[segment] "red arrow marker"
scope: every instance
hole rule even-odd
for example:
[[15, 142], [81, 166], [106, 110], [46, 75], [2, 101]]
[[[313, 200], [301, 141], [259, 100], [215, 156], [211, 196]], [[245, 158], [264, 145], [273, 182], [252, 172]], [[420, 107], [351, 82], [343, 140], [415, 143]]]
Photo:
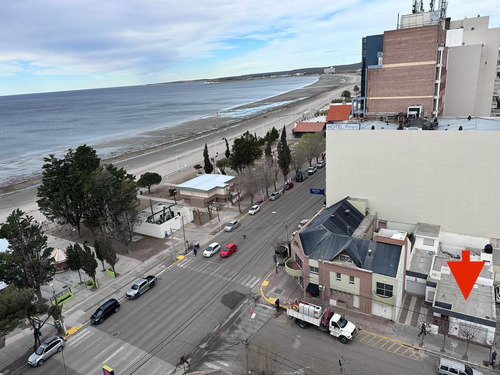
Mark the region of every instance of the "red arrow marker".
[[447, 262], [463, 295], [465, 299], [467, 299], [482, 269], [485, 263], [484, 261], [470, 261], [470, 250], [462, 250], [462, 261], [449, 261]]

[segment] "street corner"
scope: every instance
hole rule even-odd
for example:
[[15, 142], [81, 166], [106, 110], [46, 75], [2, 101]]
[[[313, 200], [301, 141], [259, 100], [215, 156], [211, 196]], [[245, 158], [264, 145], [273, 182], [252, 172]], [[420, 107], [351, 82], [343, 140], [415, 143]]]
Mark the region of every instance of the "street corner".
[[176, 257], [176, 261], [171, 265], [174, 265], [181, 261], [182, 260], [187, 256], [185, 255], [179, 255]]
[[68, 329], [67, 329], [65, 338], [66, 340], [71, 336], [75, 334], [84, 327], [81, 325], [77, 327], [72, 327]]
[[267, 297], [266, 294], [265, 294], [269, 285], [269, 281], [266, 279], [264, 279], [261, 284], [260, 289], [260, 293], [261, 295], [267, 303], [274, 305], [274, 304], [276, 300], [274, 297]]

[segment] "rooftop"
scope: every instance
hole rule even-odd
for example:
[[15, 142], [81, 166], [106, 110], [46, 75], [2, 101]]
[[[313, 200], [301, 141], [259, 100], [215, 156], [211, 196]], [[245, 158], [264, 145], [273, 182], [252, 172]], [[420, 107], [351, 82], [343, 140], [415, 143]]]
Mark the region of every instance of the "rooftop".
[[217, 188], [224, 188], [228, 183], [232, 181], [236, 177], [232, 176], [219, 174], [204, 174], [176, 186], [177, 189], [190, 190], [195, 190], [207, 192]]
[[415, 232], [415, 236], [426, 237], [437, 239], [439, 238], [440, 228], [440, 226], [438, 225], [429, 224], [425, 223], [417, 223], [417, 226]]
[[324, 130], [325, 128], [325, 122], [298, 122], [293, 131], [296, 132], [320, 132]]
[[326, 120], [327, 122], [338, 121], [344, 121], [349, 119], [351, 114], [352, 105], [351, 104], [347, 104], [337, 105], [334, 104], [330, 106], [327, 116]]
[[409, 268], [407, 274], [409, 270], [413, 276], [413, 272], [422, 278], [427, 278], [430, 272], [432, 264], [432, 260], [434, 255], [434, 252], [417, 248], [414, 248]]

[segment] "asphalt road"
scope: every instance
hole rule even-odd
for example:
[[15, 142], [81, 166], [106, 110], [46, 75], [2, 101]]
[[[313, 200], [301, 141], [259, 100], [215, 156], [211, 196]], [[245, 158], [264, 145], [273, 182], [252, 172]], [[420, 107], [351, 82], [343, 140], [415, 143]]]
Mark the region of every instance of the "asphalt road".
[[[66, 374], [102, 374], [101, 366], [105, 364], [113, 368], [117, 375], [144, 374], [169, 374], [179, 363], [181, 356], [196, 357], [208, 350], [213, 342], [225, 329], [224, 323], [240, 313], [237, 309], [259, 294], [259, 287], [262, 280], [274, 266], [273, 257], [274, 250], [272, 243], [287, 239], [303, 218], [309, 218], [322, 207], [324, 196], [309, 194], [309, 188], [324, 188], [325, 170], [321, 169], [302, 183], [296, 183], [292, 189], [275, 201], [267, 201], [255, 216], [248, 215], [241, 220], [241, 226], [231, 233], [222, 232], [212, 239], [223, 246], [228, 242], [235, 242], [239, 248], [230, 258], [222, 258], [217, 254], [210, 258], [202, 258], [202, 248], [196, 257], [191, 255], [159, 275], [159, 280], [155, 287], [136, 300], [123, 300], [120, 311], [109, 318], [102, 325], [86, 327], [68, 340], [64, 353]], [[63, 374], [64, 365], [62, 355], [57, 354], [40, 368], [30, 369], [30, 374]]]

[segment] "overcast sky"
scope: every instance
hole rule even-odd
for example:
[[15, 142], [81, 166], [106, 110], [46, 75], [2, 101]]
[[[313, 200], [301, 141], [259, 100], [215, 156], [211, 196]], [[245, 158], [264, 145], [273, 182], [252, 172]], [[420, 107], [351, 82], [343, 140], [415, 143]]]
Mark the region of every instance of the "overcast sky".
[[[181, 80], [209, 78], [310, 67], [318, 67], [361, 62], [361, 37], [396, 28], [398, 14], [411, 14], [411, 0], [287, 0], [182, 0], [0, 0], [0, 95], [131, 85]], [[500, 27], [500, 2], [492, 0], [448, 0], [448, 15], [453, 19], [483, 15], [490, 15], [490, 27]], [[425, 10], [429, 9], [429, 1], [424, 1]]]

